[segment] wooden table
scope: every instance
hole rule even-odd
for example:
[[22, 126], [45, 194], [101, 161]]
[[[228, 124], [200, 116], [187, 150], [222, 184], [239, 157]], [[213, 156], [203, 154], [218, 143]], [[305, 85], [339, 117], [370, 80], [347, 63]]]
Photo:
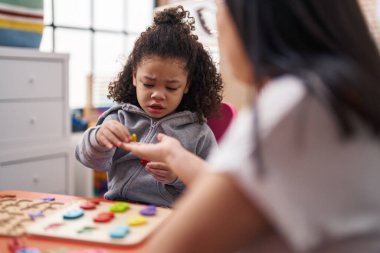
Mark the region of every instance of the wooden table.
[[[22, 242], [28, 247], [34, 247], [39, 249], [41, 253], [44, 253], [55, 250], [64, 250], [69, 251], [94, 249], [92, 250], [102, 250], [108, 253], [124, 252], [139, 253], [143, 252], [147, 252], [146, 242], [149, 238], [141, 243], [136, 245], [128, 246], [111, 245], [98, 243], [94, 243], [70, 240], [51, 238], [39, 236], [29, 235], [24, 235], [17, 238]], [[53, 194], [47, 193], [42, 193], [21, 191], [7, 190], [0, 191], [0, 195], [14, 195], [18, 198], [34, 198], [39, 199], [43, 198], [54, 197], [56, 201], [67, 203], [74, 200], [86, 199], [85, 198], [73, 196]], [[1, 236], [0, 234], [0, 253], [14, 253], [9, 250], [8, 244], [14, 243], [15, 237]]]

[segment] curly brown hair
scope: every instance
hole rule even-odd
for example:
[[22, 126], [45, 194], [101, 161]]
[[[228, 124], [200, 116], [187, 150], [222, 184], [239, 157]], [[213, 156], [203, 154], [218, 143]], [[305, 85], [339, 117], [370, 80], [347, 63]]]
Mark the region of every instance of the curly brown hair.
[[198, 122], [202, 123], [212, 112], [218, 112], [218, 107], [222, 100], [222, 94], [223, 88], [221, 76], [217, 71], [216, 67], [210, 55], [199, 41], [197, 36], [191, 32], [195, 29], [194, 25], [195, 21], [181, 5], [174, 8], [169, 8], [155, 14], [153, 25], [149, 27], [142, 33], [135, 43], [134, 47], [128, 58], [126, 64], [115, 80], [110, 83], [108, 97], [119, 103], [129, 103], [140, 106], [137, 100], [136, 89], [133, 83], [133, 74], [143, 59], [147, 57], [156, 56], [163, 58], [169, 58], [178, 59], [186, 63], [185, 68], [188, 74], [189, 91], [183, 97], [176, 111], [188, 110], [196, 113], [198, 118]]

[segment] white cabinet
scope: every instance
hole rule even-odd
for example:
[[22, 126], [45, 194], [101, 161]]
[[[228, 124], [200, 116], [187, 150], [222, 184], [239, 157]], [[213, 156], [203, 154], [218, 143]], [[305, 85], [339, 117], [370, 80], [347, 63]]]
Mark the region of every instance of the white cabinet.
[[70, 148], [70, 123], [68, 99], [68, 62], [69, 58], [67, 54], [43, 53], [33, 49], [28, 49], [4, 47], [0, 47], [0, 190], [21, 190], [65, 194], [73, 194], [72, 174], [71, 170], [72, 156]]

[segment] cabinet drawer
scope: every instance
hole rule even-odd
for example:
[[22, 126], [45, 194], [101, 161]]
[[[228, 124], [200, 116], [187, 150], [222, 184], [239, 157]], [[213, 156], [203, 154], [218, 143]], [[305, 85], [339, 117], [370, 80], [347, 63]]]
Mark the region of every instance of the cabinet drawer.
[[0, 99], [13, 99], [36, 98], [43, 98], [62, 97], [63, 91], [63, 64], [58, 61], [19, 60], [13, 59], [4, 59], [0, 58], [0, 74], [1, 78], [0, 83]]
[[61, 101], [43, 101], [39, 102], [19, 102], [0, 103], [0, 117], [1, 121], [0, 128], [0, 145], [5, 143], [14, 142], [37, 141], [41, 142], [47, 140], [54, 141], [67, 137], [65, 136], [67, 129], [67, 122], [64, 121], [66, 112]]
[[19, 190], [63, 194], [67, 194], [67, 183], [68, 177], [66, 169], [67, 168], [68, 158], [63, 154], [58, 154], [56, 155], [38, 157], [27, 159], [4, 162], [0, 163], [0, 190]]

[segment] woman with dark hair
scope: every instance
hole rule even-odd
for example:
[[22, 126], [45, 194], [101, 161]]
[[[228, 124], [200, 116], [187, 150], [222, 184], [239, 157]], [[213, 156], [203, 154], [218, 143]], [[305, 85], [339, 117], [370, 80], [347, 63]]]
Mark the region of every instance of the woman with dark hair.
[[124, 145], [133, 153], [145, 159], [163, 161], [174, 170], [191, 170], [196, 167], [201, 172], [192, 182], [189, 190], [178, 203], [173, 215], [152, 240], [152, 252], [232, 252], [238, 250], [253, 252], [335, 252], [380, 252], [380, 195], [377, 190], [380, 177], [380, 60], [378, 51], [370, 35], [356, 0], [228, 0], [224, 2], [218, 1], [218, 23], [222, 76], [226, 82], [254, 85], [259, 94], [250, 108], [239, 111], [239, 115], [222, 141], [219, 150], [215, 150], [208, 159], [208, 163], [185, 151], [176, 140], [164, 135], [158, 135], [159, 143], [152, 145]]

